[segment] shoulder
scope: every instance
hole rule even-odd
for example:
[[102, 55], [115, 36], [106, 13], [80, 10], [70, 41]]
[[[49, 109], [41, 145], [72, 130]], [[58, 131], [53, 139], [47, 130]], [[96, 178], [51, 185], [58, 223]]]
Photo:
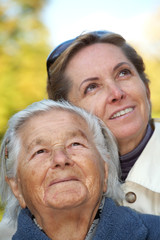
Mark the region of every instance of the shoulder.
[[26, 208], [27, 209], [22, 209], [19, 215], [18, 220], [18, 226], [17, 231], [13, 237], [13, 240], [26, 240], [30, 239], [39, 240], [49, 240], [49, 239], [34, 223], [32, 219], [32, 215], [28, 209]]
[[[106, 199], [106, 200], [102, 214], [97, 228], [96, 237], [98, 237], [93, 239], [106, 239], [106, 235], [107, 236], [107, 240], [112, 240], [116, 239], [123, 240], [123, 239], [127, 240], [134, 239], [134, 240], [147, 239], [147, 236], [151, 230], [151, 228], [149, 228], [150, 220], [154, 225], [155, 221], [157, 225], [159, 220], [154, 218], [153, 219], [148, 216], [147, 218], [147, 216], [143, 218], [142, 215], [131, 209], [130, 208], [116, 205], [111, 199]], [[150, 238], [150, 240], [152, 239], [154, 240], [154, 238]]]
[[147, 236], [147, 229], [140, 219], [139, 218], [136, 212], [126, 207], [119, 206], [114, 203], [112, 199], [106, 198], [105, 204], [102, 213], [97, 229], [96, 234], [96, 238], [93, 238], [96, 240], [101, 239], [101, 240], [105, 239], [110, 240], [117, 240], [115, 239], [122, 240], [128, 240], [132, 239], [137, 240], [141, 239], [141, 235], [142, 236]]
[[160, 238], [160, 216], [158, 216], [147, 214], [143, 214], [139, 213], [138, 215], [141, 220], [142, 220], [143, 224], [147, 227], [148, 231], [148, 239], [150, 239], [159, 240]]

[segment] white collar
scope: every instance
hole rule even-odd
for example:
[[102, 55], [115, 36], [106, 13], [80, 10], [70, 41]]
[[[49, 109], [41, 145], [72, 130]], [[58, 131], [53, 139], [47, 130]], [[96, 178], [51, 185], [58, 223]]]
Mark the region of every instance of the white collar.
[[160, 170], [158, 170], [160, 167], [160, 124], [159, 122], [155, 122], [155, 130], [145, 148], [130, 171], [126, 179], [126, 182], [129, 181], [137, 183], [151, 190], [156, 192], [160, 192]]

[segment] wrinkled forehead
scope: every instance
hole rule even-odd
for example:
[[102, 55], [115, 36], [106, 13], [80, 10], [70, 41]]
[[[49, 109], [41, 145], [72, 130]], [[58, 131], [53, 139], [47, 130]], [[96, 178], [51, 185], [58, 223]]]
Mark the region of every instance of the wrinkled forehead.
[[26, 134], [26, 135], [33, 129], [37, 128], [41, 129], [46, 128], [47, 130], [48, 125], [51, 124], [52, 128], [61, 130], [65, 131], [70, 129], [69, 128], [81, 129], [82, 131], [83, 132], [88, 134], [88, 133], [92, 134], [92, 132], [87, 121], [85, 117], [75, 111], [61, 108], [56, 108], [58, 109], [50, 109], [46, 111], [40, 111], [34, 114], [28, 118], [22, 123], [18, 130], [18, 134], [22, 135]]

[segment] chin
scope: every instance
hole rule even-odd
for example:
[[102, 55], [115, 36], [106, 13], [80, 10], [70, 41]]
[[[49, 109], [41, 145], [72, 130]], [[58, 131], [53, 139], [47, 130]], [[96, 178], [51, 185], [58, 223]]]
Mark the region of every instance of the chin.
[[143, 128], [137, 127], [139, 126], [134, 126], [122, 129], [121, 130], [119, 133], [117, 130], [116, 134], [114, 134], [119, 144], [127, 142], [126, 143], [127, 146], [127, 143], [135, 143], [134, 145], [136, 146], [142, 139], [145, 134], [146, 128], [146, 126], [145, 128], [143, 124]]
[[62, 209], [71, 209], [79, 206], [84, 204], [87, 200], [88, 199], [84, 196], [76, 196], [76, 194], [71, 194], [73, 195], [67, 196], [59, 197], [55, 199], [49, 199], [51, 200], [47, 201], [47, 205], [51, 207], [52, 208], [59, 210]]
[[112, 131], [116, 137], [117, 139], [118, 137], [118, 136], [123, 138], [124, 137], [130, 137], [128, 136], [133, 137], [135, 135], [144, 135], [144, 133], [146, 129], [146, 127], [148, 123], [148, 121], [143, 120], [145, 121], [140, 120], [142, 121], [138, 121], [134, 120], [136, 121], [128, 122], [128, 124], [123, 124], [125, 125], [118, 126], [118, 128], [114, 127]]
[[46, 193], [44, 198], [45, 204], [46, 205], [53, 208], [57, 209], [61, 209], [70, 208], [76, 207], [84, 203], [88, 198], [88, 192], [86, 188], [82, 185], [81, 187], [75, 188], [64, 188], [63, 190], [59, 191], [59, 190]]

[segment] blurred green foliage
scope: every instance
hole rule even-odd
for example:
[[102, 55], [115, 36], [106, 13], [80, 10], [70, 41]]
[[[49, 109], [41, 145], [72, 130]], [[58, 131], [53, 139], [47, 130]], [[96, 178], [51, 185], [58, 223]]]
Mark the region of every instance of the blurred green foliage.
[[0, 210], [0, 222], [2, 220], [3, 212], [3, 210]]
[[[50, 49], [47, 42], [48, 40], [48, 33], [44, 25], [41, 20], [41, 14], [45, 5], [46, 5], [48, 0], [38, 0], [34, 1], [30, 0], [2, 0], [0, 11], [0, 79], [0, 139], [1, 139], [6, 129], [7, 122], [11, 115], [27, 106], [29, 104], [40, 99], [47, 98], [46, 89], [46, 59]], [[159, 95], [160, 83], [159, 79], [160, 73], [160, 58], [152, 57], [153, 58], [144, 57], [148, 74], [151, 81], [151, 96], [153, 108], [153, 116], [160, 116], [160, 99]], [[156, 35], [156, 39], [160, 36]], [[157, 21], [157, 14], [156, 16], [156, 23]]]
[[44, 25], [41, 20], [41, 12], [48, 0], [38, 0], [34, 1], [30, 0], [2, 0], [0, 11], [0, 77], [0, 138], [2, 137], [6, 128], [7, 120], [11, 115], [25, 107], [34, 101], [37, 101], [43, 98], [47, 98], [46, 89], [46, 77], [47, 79], [45, 62], [50, 49], [47, 42], [48, 40], [48, 33]]
[[[0, 13], [0, 141], [7, 127], [7, 122], [11, 115], [35, 101], [38, 101], [44, 98], [47, 98], [46, 89], [46, 59], [51, 47], [48, 44], [48, 39], [49, 35], [47, 30], [41, 20], [41, 16], [43, 9], [47, 3], [48, 0], [1, 0]], [[0, 220], [1, 220], [3, 209], [2, 205], [0, 203]]]
[[[41, 14], [45, 5], [46, 5], [48, 0], [1, 0], [0, 15], [0, 141], [7, 127], [7, 122], [11, 115], [35, 101], [38, 101], [44, 98], [47, 98], [46, 87], [46, 59], [51, 47], [48, 45], [48, 39], [49, 35], [46, 28], [41, 20]], [[160, 117], [160, 82], [159, 78], [160, 74], [160, 50], [158, 56], [149, 56], [144, 54], [144, 61], [146, 65], [146, 71], [151, 81], [150, 87], [151, 91], [152, 109], [154, 117]], [[155, 31], [156, 44], [160, 42], [160, 35], [156, 34], [160, 33], [160, 29]], [[160, 27], [156, 23], [160, 21], [160, 13], [159, 11], [155, 18], [154, 26]], [[2, 215], [2, 207], [0, 207], [0, 220]], [[148, 36], [154, 36], [154, 32], [153, 34], [149, 32]], [[151, 26], [150, 30], [154, 29]]]
[[2, 205], [0, 203], [0, 221], [1, 221], [4, 211], [4, 209]]

